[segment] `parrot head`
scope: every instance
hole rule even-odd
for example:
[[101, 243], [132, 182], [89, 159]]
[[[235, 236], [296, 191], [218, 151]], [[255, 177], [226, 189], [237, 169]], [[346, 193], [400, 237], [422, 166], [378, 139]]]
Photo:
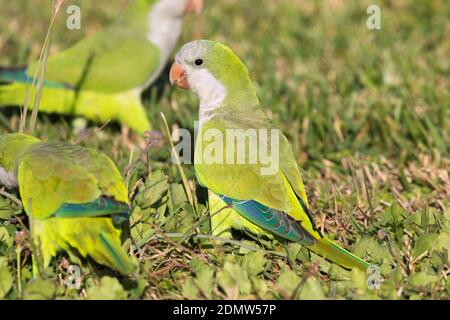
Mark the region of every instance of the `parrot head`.
[[0, 183], [4, 185], [8, 188], [12, 188], [17, 186], [16, 172], [19, 162], [29, 148], [34, 144], [40, 142], [40, 140], [34, 137], [28, 135], [17, 133], [13, 133], [0, 136]]
[[193, 90], [200, 100], [200, 105], [211, 107], [213, 105], [222, 105], [224, 103], [230, 106], [236, 106], [259, 104], [253, 84], [250, 78], [246, 67], [235, 53], [230, 48], [223, 44], [218, 42], [207, 40], [198, 40], [186, 43], [176, 55], [175, 60], [171, 68], [169, 77], [172, 85], [176, 85], [183, 89], [189, 89]]

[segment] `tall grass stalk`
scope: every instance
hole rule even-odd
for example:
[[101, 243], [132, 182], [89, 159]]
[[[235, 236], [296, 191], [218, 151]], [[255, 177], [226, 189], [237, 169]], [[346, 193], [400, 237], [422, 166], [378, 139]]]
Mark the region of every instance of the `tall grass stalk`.
[[[27, 116], [30, 102], [30, 97], [33, 92], [33, 90], [36, 82], [36, 91], [30, 121], [30, 125], [28, 129], [28, 133], [33, 134], [36, 126], [37, 116], [39, 108], [40, 98], [41, 98], [43, 85], [45, 78], [45, 73], [49, 50], [52, 29], [58, 13], [64, 0], [54, 0], [53, 3], [52, 16], [51, 21], [48, 29], [46, 35], [35, 72], [32, 80], [31, 87], [27, 87], [26, 94], [24, 102], [23, 110], [21, 111], [21, 115], [19, 127], [19, 132], [25, 132]], [[37, 83], [36, 80], [39, 75]]]
[[167, 122], [165, 115], [161, 112], [160, 114], [163, 120], [164, 125], [168, 136], [172, 151], [172, 152], [175, 156], [177, 161], [177, 167], [179, 171], [182, 181], [184, 187], [190, 204], [195, 213], [197, 213], [197, 206], [193, 191], [190, 186], [188, 182], [187, 178], [181, 165], [181, 161], [178, 156], [178, 155], [175, 150], [175, 148], [171, 139], [171, 133], [169, 128]]

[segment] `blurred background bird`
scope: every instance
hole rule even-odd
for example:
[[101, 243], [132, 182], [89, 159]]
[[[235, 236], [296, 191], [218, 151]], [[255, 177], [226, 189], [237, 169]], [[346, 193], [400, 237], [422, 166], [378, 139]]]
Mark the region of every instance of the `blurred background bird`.
[[[45, 77], [39, 110], [48, 113], [56, 113], [81, 116], [96, 122], [103, 123], [109, 120], [115, 120], [141, 134], [151, 128], [145, 109], [141, 101], [141, 93], [158, 78], [177, 43], [181, 33], [183, 16], [189, 12], [201, 13], [204, 0], [135, 0], [115, 22], [92, 36], [84, 38], [73, 46], [49, 57], [46, 67]], [[0, 67], [0, 106], [22, 105], [38, 66], [36, 61], [25, 67]], [[35, 95], [33, 91], [30, 96], [33, 100]]]
[[24, 134], [14, 133], [0, 136], [0, 183], [10, 189], [19, 188], [24, 210], [29, 217], [31, 234], [35, 250], [33, 254], [33, 274], [37, 274], [39, 270], [38, 266], [47, 267], [52, 259], [60, 249], [92, 259], [98, 263], [124, 274], [129, 274], [137, 270], [135, 265], [121, 246], [122, 229], [128, 218], [130, 209], [127, 189], [117, 167], [107, 156], [92, 149], [57, 141], [41, 141], [37, 138]]

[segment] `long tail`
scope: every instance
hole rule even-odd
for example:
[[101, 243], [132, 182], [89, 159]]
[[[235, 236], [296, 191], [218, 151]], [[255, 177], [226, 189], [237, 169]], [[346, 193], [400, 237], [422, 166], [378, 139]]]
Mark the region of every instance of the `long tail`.
[[130, 274], [136, 271], [136, 267], [131, 260], [126, 254], [120, 245], [120, 241], [111, 235], [106, 233], [100, 233], [100, 241], [103, 246], [106, 259], [107, 262], [103, 263], [118, 271], [125, 275]]
[[115, 227], [111, 218], [105, 217], [87, 217], [85, 218], [52, 218], [44, 220], [32, 219], [32, 231], [33, 237], [40, 248], [42, 255], [44, 267], [48, 266], [51, 260], [56, 254], [58, 250], [62, 249], [68, 251], [75, 249], [81, 256], [86, 257], [88, 256], [98, 263], [106, 266], [123, 274], [132, 274], [137, 268], [124, 249], [122, 248], [120, 238], [121, 234], [121, 230]]
[[359, 257], [354, 255], [327, 238], [323, 238], [318, 240], [316, 244], [312, 246], [308, 246], [308, 250], [309, 249], [322, 256], [348, 269], [356, 268], [360, 269], [364, 271], [371, 265]]
[[[357, 268], [365, 270], [369, 267], [368, 263], [347, 251], [327, 238], [321, 236], [319, 232], [315, 231], [311, 226], [309, 229], [307, 224], [303, 225], [289, 215], [279, 210], [269, 208], [253, 200], [240, 201], [236, 201], [230, 198], [222, 196], [210, 197], [210, 205], [221, 203], [233, 206], [233, 210], [240, 215], [231, 216], [230, 209], [227, 214], [225, 211], [216, 218], [211, 218], [211, 224], [214, 234], [225, 232], [231, 228], [235, 227], [239, 229], [243, 228], [255, 234], [267, 235], [267, 231], [289, 241], [299, 243], [320, 255], [348, 269]], [[304, 205], [305, 220], [310, 217], [309, 209]]]

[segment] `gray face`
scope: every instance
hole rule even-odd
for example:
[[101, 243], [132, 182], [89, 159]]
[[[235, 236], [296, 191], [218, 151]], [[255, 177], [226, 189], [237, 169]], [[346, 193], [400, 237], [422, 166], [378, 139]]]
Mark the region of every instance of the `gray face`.
[[186, 5], [187, 0], [160, 0], [156, 2], [155, 6], [157, 6], [161, 9], [160, 13], [167, 17], [180, 18], [184, 15], [185, 11]]
[[205, 55], [207, 52], [207, 40], [197, 40], [188, 43], [184, 45], [176, 55], [175, 61], [185, 66], [200, 67], [195, 65], [195, 61], [198, 59], [205, 59]]

